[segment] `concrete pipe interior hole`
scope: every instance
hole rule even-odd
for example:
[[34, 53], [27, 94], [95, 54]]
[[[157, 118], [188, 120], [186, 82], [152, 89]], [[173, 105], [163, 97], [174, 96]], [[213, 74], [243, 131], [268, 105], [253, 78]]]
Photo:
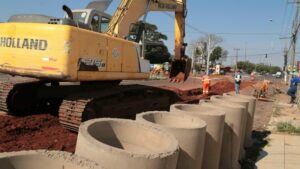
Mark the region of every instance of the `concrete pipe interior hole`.
[[98, 141], [104, 144], [120, 149], [130, 152], [137, 153], [160, 153], [168, 151], [172, 148], [173, 144], [172, 139], [168, 137], [162, 132], [157, 130], [150, 126], [141, 124], [140, 123], [117, 121], [112, 120], [110, 121], [99, 121], [92, 124], [88, 127], [88, 131], [91, 136]]
[[47, 158], [46, 156], [42, 155], [20, 155], [18, 156], [9, 157], [1, 158], [0, 161], [0, 168], [3, 169], [63, 169], [83, 169], [83, 167], [77, 166], [71, 163], [66, 162], [62, 160], [56, 159]]
[[169, 113], [147, 113], [149, 114], [144, 114], [142, 118], [147, 121], [153, 123], [158, 124], [165, 127], [172, 128], [200, 128], [205, 126], [205, 123], [201, 120], [195, 117], [191, 116], [182, 115]]

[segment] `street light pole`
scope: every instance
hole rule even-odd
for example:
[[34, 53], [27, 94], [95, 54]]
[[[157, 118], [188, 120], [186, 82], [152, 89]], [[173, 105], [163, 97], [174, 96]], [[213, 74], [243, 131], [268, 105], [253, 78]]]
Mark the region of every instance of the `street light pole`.
[[233, 49], [236, 50], [236, 65], [235, 70], [239, 69], [238, 68], [238, 53], [240, 49], [238, 48]]

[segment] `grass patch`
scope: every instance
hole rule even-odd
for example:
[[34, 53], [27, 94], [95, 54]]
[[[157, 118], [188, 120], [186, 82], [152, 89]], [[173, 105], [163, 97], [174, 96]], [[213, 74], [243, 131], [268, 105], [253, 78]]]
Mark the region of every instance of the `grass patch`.
[[277, 122], [276, 128], [277, 126], [277, 131], [284, 133], [293, 134], [295, 134], [300, 135], [300, 127], [296, 127], [289, 122], [279, 122], [278, 124]]

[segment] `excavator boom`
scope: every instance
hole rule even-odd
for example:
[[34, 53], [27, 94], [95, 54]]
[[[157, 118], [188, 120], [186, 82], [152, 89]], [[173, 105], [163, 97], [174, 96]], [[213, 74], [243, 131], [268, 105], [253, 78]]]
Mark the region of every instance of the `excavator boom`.
[[172, 63], [170, 75], [170, 78], [175, 81], [184, 81], [188, 78], [191, 67], [191, 60], [185, 54], [185, 49], [187, 45], [184, 41], [185, 35], [185, 21], [187, 13], [186, 6], [186, 0], [123, 0], [120, 4], [111, 21], [108, 28], [107, 34], [118, 37], [123, 38], [128, 38], [129, 33], [130, 25], [137, 22], [141, 16], [145, 15], [149, 11], [170, 11], [175, 13], [175, 22], [174, 26], [175, 38], [175, 56]]

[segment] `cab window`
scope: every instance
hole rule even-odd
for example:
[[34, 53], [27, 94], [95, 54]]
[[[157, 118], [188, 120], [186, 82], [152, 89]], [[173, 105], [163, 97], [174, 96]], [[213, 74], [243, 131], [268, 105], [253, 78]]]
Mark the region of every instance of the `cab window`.
[[100, 27], [99, 28], [100, 30], [98, 31], [102, 32], [106, 32], [108, 28], [108, 25], [110, 20], [107, 18], [106, 17], [102, 17], [101, 20]]
[[85, 12], [73, 12], [73, 15], [74, 21], [82, 23], [86, 23], [85, 22], [87, 16], [87, 13]]
[[95, 14], [97, 15], [94, 15], [91, 21], [91, 27], [93, 31], [98, 31], [99, 29], [100, 18], [99, 15]]

